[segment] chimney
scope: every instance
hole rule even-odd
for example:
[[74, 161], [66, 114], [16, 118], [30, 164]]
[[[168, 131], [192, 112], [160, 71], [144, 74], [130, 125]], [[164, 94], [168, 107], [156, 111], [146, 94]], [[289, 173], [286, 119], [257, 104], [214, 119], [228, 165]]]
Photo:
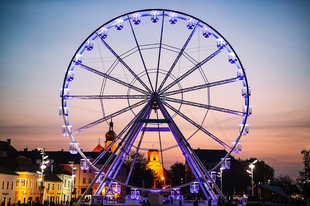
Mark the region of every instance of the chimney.
[[27, 145], [25, 149], [24, 147], [24, 152], [27, 152], [28, 151], [28, 147]]
[[11, 145], [11, 139], [7, 139], [7, 143], [10, 148]]

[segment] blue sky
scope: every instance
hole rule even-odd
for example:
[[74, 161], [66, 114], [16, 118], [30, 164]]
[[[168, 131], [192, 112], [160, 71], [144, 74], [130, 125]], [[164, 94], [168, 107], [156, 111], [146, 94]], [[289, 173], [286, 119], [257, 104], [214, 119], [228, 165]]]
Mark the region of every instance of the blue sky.
[[[253, 116], [249, 119], [250, 129], [250, 135], [242, 139], [243, 147], [243, 152], [235, 157], [243, 159], [253, 157], [263, 160], [275, 169], [277, 174], [288, 174], [295, 178], [302, 167], [300, 150], [310, 148], [309, 136], [310, 132], [310, 80], [310, 60], [309, 55], [310, 43], [308, 39], [310, 35], [310, 1], [304, 1], [201, 1], [135, 1], [27, 1], [9, 1], [5, 0], [0, 2], [0, 53], [0, 136], [1, 140], [11, 139], [14, 146], [20, 151], [27, 146], [30, 150], [39, 147], [44, 147], [48, 150], [54, 150], [67, 149], [69, 140], [61, 136], [61, 129], [62, 121], [57, 114], [60, 104], [59, 91], [61, 87], [65, 72], [72, 57], [80, 44], [96, 29], [109, 20], [125, 13], [141, 9], [161, 8], [175, 10], [192, 15], [204, 21], [213, 27], [227, 39], [236, 51], [246, 69], [249, 82], [252, 89], [251, 105], [253, 106]], [[98, 144], [97, 140], [90, 143], [85, 143], [84, 150], [90, 150]]]

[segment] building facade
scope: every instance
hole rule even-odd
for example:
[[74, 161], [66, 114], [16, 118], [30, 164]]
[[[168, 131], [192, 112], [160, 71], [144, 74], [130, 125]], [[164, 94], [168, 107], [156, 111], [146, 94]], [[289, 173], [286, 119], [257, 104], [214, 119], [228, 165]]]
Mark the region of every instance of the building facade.
[[0, 166], [0, 178], [1, 182], [0, 193], [0, 203], [3, 203], [4, 206], [8, 206], [15, 202], [15, 190], [16, 178], [18, 175], [18, 174], [8, 168], [1, 165]]

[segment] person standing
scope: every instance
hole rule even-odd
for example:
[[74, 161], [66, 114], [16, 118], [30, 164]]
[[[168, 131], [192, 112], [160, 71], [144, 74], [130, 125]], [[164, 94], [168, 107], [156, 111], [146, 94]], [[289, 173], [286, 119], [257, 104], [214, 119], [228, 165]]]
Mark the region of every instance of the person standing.
[[196, 199], [193, 204], [193, 206], [198, 206], [198, 202], [197, 199]]

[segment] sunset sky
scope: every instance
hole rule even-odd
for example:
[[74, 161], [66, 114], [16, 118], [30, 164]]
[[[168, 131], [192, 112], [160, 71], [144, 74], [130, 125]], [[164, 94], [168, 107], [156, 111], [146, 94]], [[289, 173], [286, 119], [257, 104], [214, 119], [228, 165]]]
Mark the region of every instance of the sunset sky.
[[[301, 150], [310, 148], [310, 60], [309, 56], [310, 42], [310, 2], [305, 0], [298, 1], [278, 0], [270, 1], [266, 0], [256, 1], [207, 1], [199, 0], [187, 1], [183, 0], [167, 1], [162, 0], [154, 1], [133, 0], [129, 1], [122, 0], [112, 1], [43, 1], [31, 0], [17, 1], [1, 0], [0, 5], [0, 89], [0, 140], [12, 139], [12, 145], [19, 150], [23, 150], [26, 146], [30, 150], [40, 147], [45, 147], [48, 151], [55, 150], [68, 149], [69, 139], [62, 136], [61, 129], [63, 122], [58, 113], [60, 103], [59, 91], [62, 86], [65, 72], [72, 57], [82, 42], [97, 28], [108, 21], [120, 15], [136, 10], [158, 8], [175, 10], [189, 14], [202, 20], [210, 25], [226, 38], [238, 54], [247, 73], [249, 84], [252, 89], [251, 104], [253, 108], [253, 113], [248, 122], [250, 126], [250, 132], [248, 136], [242, 138], [243, 150], [241, 154], [234, 154], [235, 158], [247, 159], [253, 157], [265, 162], [275, 169], [276, 176], [282, 174], [297, 177], [299, 171], [303, 168]], [[98, 143], [98, 138], [91, 142], [86, 140], [81, 142], [81, 147], [86, 151], [92, 150]]]

